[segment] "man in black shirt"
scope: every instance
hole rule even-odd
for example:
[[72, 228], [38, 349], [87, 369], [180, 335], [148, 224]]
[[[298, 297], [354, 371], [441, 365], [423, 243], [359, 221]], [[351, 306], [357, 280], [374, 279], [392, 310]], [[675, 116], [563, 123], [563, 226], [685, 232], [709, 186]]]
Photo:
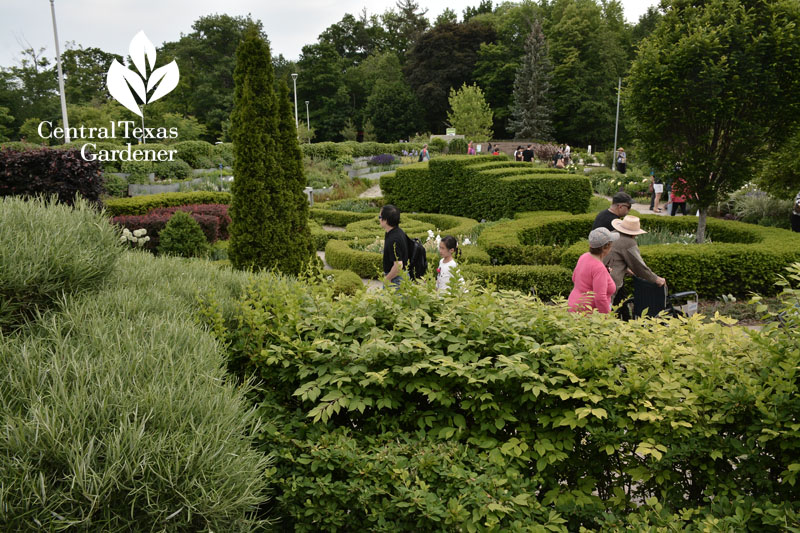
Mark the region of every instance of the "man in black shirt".
[[406, 268], [408, 264], [408, 239], [405, 233], [399, 228], [400, 214], [399, 210], [393, 205], [385, 205], [381, 210], [379, 217], [379, 222], [381, 226], [385, 231], [385, 235], [383, 257], [384, 286], [391, 284], [398, 287], [402, 279], [400, 275], [402, 270]]
[[525, 150], [523, 150], [522, 154], [522, 158], [524, 162], [532, 162], [534, 157], [534, 152], [530, 143]]
[[612, 199], [612, 205], [607, 209], [602, 211], [597, 215], [592, 227], [592, 230], [602, 227], [606, 228], [610, 231], [617, 231], [612, 225], [613, 220], [626, 216], [631, 208], [632, 202], [631, 196], [624, 192], [618, 192]]

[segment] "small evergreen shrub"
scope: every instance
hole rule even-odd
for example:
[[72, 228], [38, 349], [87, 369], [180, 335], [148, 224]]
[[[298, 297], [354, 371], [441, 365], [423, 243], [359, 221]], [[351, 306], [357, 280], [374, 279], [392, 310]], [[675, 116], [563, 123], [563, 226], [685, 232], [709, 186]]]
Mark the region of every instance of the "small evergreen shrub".
[[91, 202], [98, 203], [103, 192], [103, 182], [100, 163], [96, 161], [86, 161], [82, 158], [79, 150], [38, 148], [34, 150], [24, 150], [20, 151], [7, 149], [0, 150], [0, 197], [11, 196], [19, 196], [56, 195], [59, 201], [71, 205], [77, 194]]
[[128, 178], [128, 182], [132, 184], [146, 184], [150, 182], [150, 174], [154, 173], [155, 169], [155, 163], [147, 161], [124, 161], [119, 164], [120, 172], [129, 174]]
[[[217, 238], [221, 240], [227, 241], [229, 237], [228, 231], [228, 227], [231, 221], [228, 211], [228, 204], [193, 204], [179, 206], [156, 208], [148, 213], [150, 215], [172, 214], [178, 211], [182, 211], [196, 215], [204, 215], [217, 217], [219, 222]], [[209, 239], [210, 243], [217, 239]]]
[[427, 144], [430, 152], [433, 153], [442, 153], [447, 149], [448, 143], [444, 139], [438, 138], [431, 139]]
[[158, 250], [160, 254], [173, 255], [184, 257], [205, 257], [209, 250], [208, 242], [199, 224], [190, 214], [183, 211], [177, 211], [170, 218], [164, 229], [160, 232]]
[[73, 207], [57, 204], [55, 198], [24, 200], [20, 198], [0, 198], [0, 331], [17, 325], [37, 312], [54, 306], [67, 296], [98, 289], [111, 272], [123, 249], [119, 241], [119, 234], [104, 217], [92, 209], [86, 200], [78, 199]]

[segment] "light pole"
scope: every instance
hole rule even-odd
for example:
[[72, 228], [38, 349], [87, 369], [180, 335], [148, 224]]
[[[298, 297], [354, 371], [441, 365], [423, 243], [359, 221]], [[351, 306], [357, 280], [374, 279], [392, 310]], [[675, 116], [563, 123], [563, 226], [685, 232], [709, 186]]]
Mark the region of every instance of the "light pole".
[[296, 73], [292, 73], [291, 76], [293, 80], [294, 92], [294, 109], [295, 113], [296, 129], [297, 129], [299, 125], [298, 118], [297, 101], [297, 97], [296, 80], [298, 76], [298, 74]]
[[50, 0], [54, 34], [56, 52], [57, 56], [57, 67], [60, 97], [65, 138], [65, 143], [70, 143], [71, 139], [70, 138], [67, 112], [65, 96], [64, 84], [60, 51], [56, 22], [54, 6], [54, 0]]
[[619, 114], [620, 98], [621, 88], [621, 78], [619, 78], [618, 83], [618, 95], [616, 113], [615, 131], [614, 144], [614, 151], [612, 155], [612, 171], [616, 171], [616, 161], [617, 139], [618, 128]]
[[310, 138], [311, 140], [310, 133], [310, 126], [309, 107], [309, 101], [305, 101], [307, 113], [307, 135], [309, 135], [308, 139], [309, 145], [310, 143]]

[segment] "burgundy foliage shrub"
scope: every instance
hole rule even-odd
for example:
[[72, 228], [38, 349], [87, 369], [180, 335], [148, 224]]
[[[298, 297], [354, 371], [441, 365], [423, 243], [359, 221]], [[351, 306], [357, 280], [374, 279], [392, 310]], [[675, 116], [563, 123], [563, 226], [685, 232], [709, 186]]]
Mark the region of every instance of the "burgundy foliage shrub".
[[98, 203], [103, 192], [102, 169], [99, 161], [85, 161], [81, 156], [79, 150], [67, 150], [42, 148], [33, 150], [20, 151], [0, 148], [0, 196], [22, 196], [27, 197], [41, 195], [45, 196], [57, 195], [59, 202], [72, 205], [76, 194], [94, 203]]
[[[114, 217], [111, 219], [113, 223], [128, 229], [132, 232], [137, 229], [143, 228], [147, 230], [147, 235], [151, 238], [143, 247], [151, 251], [155, 251], [158, 247], [159, 243], [159, 234], [163, 230], [167, 223], [174, 213], [151, 213], [144, 215], [123, 215]], [[194, 219], [198, 222], [209, 243], [215, 242], [218, 238], [220, 225], [218, 216], [190, 213]]]
[[191, 205], [186, 205], [170, 207], [158, 208], [151, 210], [148, 214], [171, 214], [177, 211], [184, 211], [193, 214], [215, 216], [219, 219], [219, 229], [218, 238], [221, 240], [229, 240], [228, 227], [231, 221], [228, 211], [228, 205], [222, 204], [193, 204]]

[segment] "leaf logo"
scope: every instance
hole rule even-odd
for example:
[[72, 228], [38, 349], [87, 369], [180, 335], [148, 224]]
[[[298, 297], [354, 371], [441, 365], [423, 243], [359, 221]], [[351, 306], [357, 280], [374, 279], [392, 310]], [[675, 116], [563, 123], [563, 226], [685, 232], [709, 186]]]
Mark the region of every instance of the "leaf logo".
[[[169, 64], [154, 70], [156, 58], [156, 48], [141, 30], [132, 40], [129, 47], [129, 53], [133, 63], [138, 72], [128, 69], [116, 60], [113, 61], [107, 73], [107, 86], [110, 93], [120, 104], [141, 117], [142, 112], [137, 101], [137, 96], [142, 105], [153, 102], [169, 93], [177, 86], [179, 79], [179, 70], [177, 64], [174, 60]], [[150, 68], [150, 77], [147, 76], [147, 63]]]

